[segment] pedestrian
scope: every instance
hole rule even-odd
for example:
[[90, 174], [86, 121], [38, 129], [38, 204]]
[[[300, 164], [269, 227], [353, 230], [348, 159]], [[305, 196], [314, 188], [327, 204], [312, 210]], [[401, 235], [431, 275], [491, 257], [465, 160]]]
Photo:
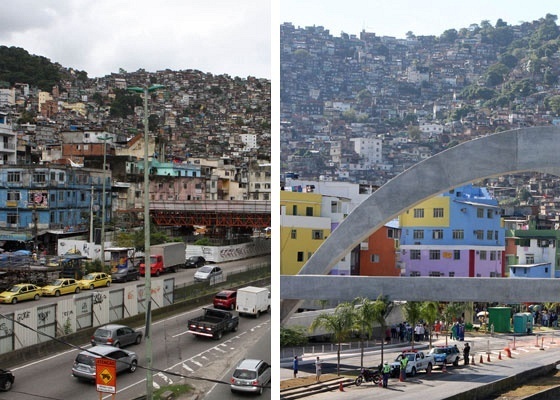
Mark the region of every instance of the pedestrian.
[[317, 356], [315, 364], [316, 370], [316, 382], [319, 382], [320, 380], [322, 369], [322, 363], [319, 356]]
[[382, 373], [382, 384], [383, 388], [387, 388], [388, 386], [388, 381], [390, 373], [390, 369], [391, 369], [389, 364], [388, 361], [385, 361], [383, 366]]
[[405, 381], [406, 377], [406, 372], [408, 361], [409, 361], [407, 356], [403, 353], [401, 357], [400, 364], [400, 379], [401, 381]]
[[298, 356], [296, 355], [294, 356], [293, 365], [293, 375], [294, 379], [297, 378], [298, 368]]
[[469, 359], [470, 351], [470, 347], [468, 342], [466, 342], [464, 348], [463, 352], [464, 358], [464, 365], [469, 365]]

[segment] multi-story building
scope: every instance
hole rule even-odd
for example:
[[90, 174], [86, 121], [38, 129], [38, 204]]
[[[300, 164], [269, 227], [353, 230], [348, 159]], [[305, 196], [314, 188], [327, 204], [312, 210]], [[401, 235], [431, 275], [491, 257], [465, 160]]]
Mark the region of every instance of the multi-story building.
[[281, 191], [280, 196], [281, 215], [280, 226], [280, 273], [286, 275], [293, 275], [298, 273], [305, 263], [330, 234], [331, 230], [331, 218], [322, 216], [322, 195], [315, 193], [291, 192]]
[[382, 227], [367, 238], [368, 239], [360, 244], [359, 271], [359, 276], [401, 276], [400, 264], [398, 258], [398, 248], [400, 233], [400, 229], [398, 225], [398, 221], [392, 221]]
[[33, 240], [37, 244], [39, 237], [44, 235], [39, 242], [46, 247], [50, 247], [51, 255], [58, 237], [89, 231], [93, 218], [98, 226], [100, 225], [103, 205], [105, 201], [106, 222], [111, 221], [111, 206], [110, 185], [111, 177], [109, 172], [105, 174], [106, 184], [106, 194], [102, 193], [104, 170], [80, 168], [51, 164], [53, 165], [23, 165], [3, 166], [0, 170], [0, 185], [6, 189], [0, 190], [0, 240], [25, 242]]
[[362, 163], [368, 166], [382, 162], [382, 140], [375, 138], [368, 138], [362, 137], [360, 138], [354, 138], [350, 139], [354, 144], [354, 151], [360, 156]]
[[405, 276], [491, 277], [504, 277], [505, 269], [504, 253], [505, 249], [504, 230], [501, 226], [501, 215], [497, 200], [491, 197], [486, 189], [467, 185], [454, 189], [425, 201], [400, 215], [401, 236], [400, 245], [400, 262]]
[[0, 114], [0, 136], [1, 140], [0, 155], [0, 164], [5, 165], [15, 164], [17, 159], [16, 154], [16, 150], [17, 136], [8, 120], [6, 114]]

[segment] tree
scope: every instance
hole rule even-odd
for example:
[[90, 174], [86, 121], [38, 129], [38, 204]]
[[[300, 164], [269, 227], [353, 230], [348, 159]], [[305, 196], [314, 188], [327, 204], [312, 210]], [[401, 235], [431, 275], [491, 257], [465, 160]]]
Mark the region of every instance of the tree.
[[385, 334], [387, 327], [386, 318], [390, 312], [392, 308], [393, 303], [388, 301], [387, 298], [380, 295], [374, 303], [374, 313], [373, 313], [375, 321], [381, 326], [382, 335], [381, 352], [381, 362], [383, 365], [384, 353], [384, 348]]
[[322, 328], [331, 333], [338, 345], [337, 350], [337, 375], [340, 375], [340, 353], [342, 341], [346, 340], [350, 333], [353, 325], [354, 307], [351, 303], [345, 302], [338, 305], [333, 314], [324, 313], [320, 314], [312, 323], [309, 329], [310, 331], [314, 331], [318, 328]]
[[363, 368], [364, 349], [364, 337], [371, 337], [373, 333], [373, 325], [378, 319], [375, 303], [369, 299], [364, 297], [359, 297], [353, 300], [353, 304], [357, 307], [355, 308], [354, 325], [355, 329], [360, 333], [361, 356], [360, 367]]
[[[421, 318], [421, 302], [409, 302], [411, 301], [405, 303], [403, 308], [403, 312], [408, 323], [412, 325], [413, 329]], [[414, 335], [412, 335], [411, 342], [411, 346], [414, 350]]]
[[432, 328], [439, 316], [439, 302], [428, 301], [423, 303], [421, 307], [421, 318], [426, 322], [429, 332], [429, 347], [432, 348]]

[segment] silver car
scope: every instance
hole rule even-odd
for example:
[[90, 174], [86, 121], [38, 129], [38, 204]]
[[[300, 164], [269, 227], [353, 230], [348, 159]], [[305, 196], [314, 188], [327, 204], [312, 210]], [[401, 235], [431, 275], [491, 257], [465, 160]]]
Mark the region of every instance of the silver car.
[[245, 359], [238, 365], [233, 374], [230, 387], [232, 392], [255, 392], [262, 395], [265, 386], [271, 381], [271, 368], [269, 364], [263, 360], [251, 359]]
[[116, 369], [117, 373], [125, 371], [133, 372], [137, 369], [138, 359], [136, 353], [111, 346], [96, 346], [89, 350], [80, 352], [76, 358], [72, 367], [72, 375], [78, 379], [89, 380], [96, 380], [96, 359], [102, 357], [107, 357], [116, 360]]
[[91, 342], [92, 346], [101, 345], [107, 345], [117, 347], [123, 347], [132, 344], [140, 344], [142, 337], [142, 333], [127, 326], [116, 324], [110, 324], [97, 328], [92, 337]]
[[194, 281], [209, 281], [213, 280], [217, 281], [221, 281], [223, 276], [223, 272], [221, 268], [217, 266], [207, 265], [200, 268], [195, 272], [194, 277]]

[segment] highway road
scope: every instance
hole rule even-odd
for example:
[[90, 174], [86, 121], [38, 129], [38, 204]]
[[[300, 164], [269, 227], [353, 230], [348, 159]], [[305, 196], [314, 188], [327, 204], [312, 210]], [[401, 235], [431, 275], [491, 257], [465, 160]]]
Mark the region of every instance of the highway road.
[[[58, 298], [54, 297], [42, 297], [36, 301], [25, 301], [14, 304], [0, 304], [0, 314], [8, 314], [15, 311], [26, 309], [36, 306], [41, 306], [55, 303], [62, 299], [67, 299], [74, 295], [66, 295]], [[248, 267], [253, 266], [270, 263], [270, 255], [266, 255], [252, 258], [217, 264], [224, 270], [225, 278], [227, 280], [227, 274], [244, 270]], [[158, 278], [153, 277], [153, 279], [161, 279], [174, 278], [176, 287], [193, 281], [193, 276], [197, 269], [181, 269], [174, 273], [163, 274]], [[114, 283], [108, 288], [96, 288], [95, 291], [98, 292], [108, 291], [115, 288], [121, 288], [127, 285], [136, 285], [144, 283], [144, 278], [139, 276], [139, 280], [125, 283]], [[91, 292], [83, 290], [80, 295]]]
[[[201, 392], [207, 392], [211, 389], [217, 390], [215, 382], [193, 379], [197, 377], [229, 380], [228, 375], [237, 362], [248, 354], [257, 354], [261, 357], [270, 359], [270, 313], [264, 314], [258, 319], [241, 317], [238, 332], [227, 333], [220, 341], [196, 337], [188, 333], [186, 324], [188, 319], [201, 314], [201, 310], [194, 310], [154, 323], [152, 328], [153, 348], [153, 367], [162, 371], [171, 371], [191, 378], [185, 379], [168, 375], [163, 372], [154, 372], [154, 388], [174, 383], [185, 382], [193, 385]], [[12, 369], [16, 378], [12, 391], [8, 393], [0, 393], [0, 399], [20, 400], [41, 399], [65, 400], [75, 398], [86, 400], [98, 400], [99, 396], [94, 383], [82, 382], [71, 376], [71, 366], [78, 352], [75, 348], [49, 357], [32, 361]], [[117, 399], [132, 399], [145, 393], [146, 386], [145, 361], [145, 341], [140, 344], [127, 347], [139, 355], [139, 367], [136, 372], [119, 374], [117, 378]], [[102, 399], [110, 399], [112, 395], [103, 395]], [[84, 347], [89, 348], [88, 344], [84, 343]]]

